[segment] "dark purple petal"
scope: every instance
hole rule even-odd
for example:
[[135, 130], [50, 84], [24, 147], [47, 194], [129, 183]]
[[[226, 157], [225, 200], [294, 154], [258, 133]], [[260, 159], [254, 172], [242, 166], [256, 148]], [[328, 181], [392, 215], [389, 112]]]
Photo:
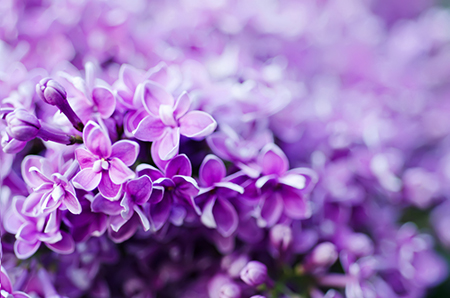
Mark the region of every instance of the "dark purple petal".
[[184, 154], [180, 154], [174, 158], [169, 161], [165, 169], [166, 177], [172, 178], [173, 176], [178, 175], [187, 176], [191, 176], [192, 174], [192, 168], [191, 163], [188, 157]]
[[127, 140], [122, 140], [113, 144], [112, 149], [111, 157], [115, 157], [123, 161], [126, 166], [132, 166], [136, 160], [139, 152], [139, 145], [135, 142]]
[[136, 169], [136, 172], [139, 177], [145, 175], [149, 176], [153, 182], [157, 180], [164, 177], [163, 173], [158, 169], [150, 165], [146, 164], [139, 164]]
[[127, 240], [132, 237], [135, 233], [138, 227], [138, 223], [136, 218], [132, 216], [132, 219], [131, 219], [121, 226], [119, 230], [117, 232], [111, 229], [108, 230], [110, 239], [116, 243], [120, 243]]
[[84, 143], [90, 152], [101, 158], [108, 158], [111, 154], [112, 148], [111, 142], [107, 134], [98, 126], [91, 129], [86, 139], [84, 139]]
[[144, 106], [149, 113], [155, 116], [159, 116], [159, 109], [161, 105], [165, 105], [172, 106], [174, 105], [174, 100], [171, 94], [170, 94], [160, 85], [151, 81], [147, 81], [139, 86], [139, 92]]
[[200, 167], [199, 174], [200, 182], [205, 186], [212, 186], [216, 183], [220, 182], [226, 175], [226, 169], [224, 164], [222, 160], [220, 160], [216, 155], [208, 154], [204, 159]]
[[152, 192], [150, 197], [148, 201], [150, 204], [154, 204], [158, 203], [163, 199], [164, 195], [164, 187], [157, 186], [153, 186]]
[[75, 251], [75, 244], [73, 239], [71, 235], [64, 231], [61, 231], [62, 238], [60, 241], [53, 243], [46, 243], [46, 246], [55, 252], [61, 254], [69, 254]]
[[161, 139], [166, 131], [167, 126], [158, 118], [152, 115], [148, 115], [140, 121], [137, 127], [133, 132], [134, 137], [140, 140], [149, 142], [154, 141]]
[[267, 144], [262, 150], [259, 159], [259, 163], [262, 168], [262, 173], [266, 175], [272, 175], [272, 174], [276, 175], [281, 176], [287, 171], [289, 167], [289, 163], [287, 158], [283, 151], [279, 147], [274, 144]]
[[79, 164], [81, 169], [90, 168], [92, 168], [94, 164], [95, 161], [98, 160], [98, 157], [94, 155], [90, 152], [87, 150], [83, 148], [77, 148], [75, 151], [76, 160], [77, 160]]
[[112, 92], [109, 90], [103, 87], [97, 87], [93, 89], [92, 93], [92, 97], [93, 101], [96, 106], [98, 111], [102, 117], [103, 118], [105, 119], [110, 117], [113, 113], [115, 109], [116, 104], [116, 100]]
[[149, 218], [151, 225], [153, 231], [157, 231], [161, 229], [162, 227], [167, 221], [169, 217], [172, 205], [171, 200], [168, 196], [169, 195], [165, 195], [163, 199], [159, 203], [155, 204], [152, 204], [149, 209]]
[[91, 168], [88, 168], [81, 170], [72, 180], [74, 187], [83, 189], [89, 191], [90, 191], [96, 188], [99, 184], [102, 177], [102, 176], [101, 172], [94, 172]]
[[122, 186], [121, 184], [116, 184], [111, 181], [108, 171], [103, 171], [101, 174], [101, 180], [99, 184], [98, 185], [98, 189], [101, 194], [105, 197], [111, 199], [116, 199], [117, 197], [120, 193]]
[[119, 159], [115, 157], [110, 161], [109, 176], [110, 178], [113, 183], [117, 184], [121, 184], [135, 177], [135, 173], [130, 169]]
[[94, 198], [91, 205], [91, 209], [93, 212], [104, 213], [110, 215], [119, 215], [123, 209], [124, 208], [120, 205], [120, 201], [112, 201], [104, 197], [100, 194], [97, 194]]
[[151, 181], [149, 176], [144, 175], [136, 179], [129, 181], [126, 186], [127, 192], [132, 198], [135, 204], [140, 205], [141, 205], [148, 201], [151, 195], [152, 191], [152, 185], [153, 187], [152, 181]]
[[183, 195], [188, 197], [192, 197], [196, 196], [199, 192], [199, 188], [196, 181], [191, 177], [183, 176], [174, 176], [172, 179], [176, 186], [176, 192]]
[[211, 134], [216, 128], [217, 124], [215, 120], [211, 116], [205, 112], [201, 111], [193, 111], [189, 112], [179, 119], [180, 133], [185, 136], [191, 138], [199, 138], [207, 136]]
[[212, 212], [217, 226], [217, 231], [224, 237], [228, 237], [232, 235], [236, 230], [238, 226], [238, 215], [233, 205], [227, 200], [223, 200], [219, 198], [214, 205]]

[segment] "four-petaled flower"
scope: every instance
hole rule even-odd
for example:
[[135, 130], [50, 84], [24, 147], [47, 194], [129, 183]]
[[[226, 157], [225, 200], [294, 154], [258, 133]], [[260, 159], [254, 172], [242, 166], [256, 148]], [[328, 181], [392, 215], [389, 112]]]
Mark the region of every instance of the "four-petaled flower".
[[73, 183], [76, 188], [81, 188], [90, 191], [98, 187], [99, 192], [105, 197], [111, 199], [115, 199], [119, 196], [123, 183], [130, 179], [134, 178], [135, 174], [129, 167], [136, 161], [139, 149], [139, 145], [133, 141], [125, 140], [118, 141], [112, 145], [109, 137], [98, 124], [89, 120], [83, 132], [83, 137], [87, 150], [83, 148], [77, 148], [75, 152], [76, 158], [80, 165], [81, 170], [73, 179]]
[[175, 100], [171, 94], [166, 91], [163, 87], [156, 83], [151, 81], [147, 81], [140, 85], [136, 93], [140, 94], [144, 107], [149, 115], [142, 119], [133, 133], [136, 138], [145, 141], [152, 141], [152, 156], [154, 159], [169, 160], [176, 156], [179, 150], [180, 134], [190, 138], [202, 138], [212, 133], [215, 129], [217, 125], [216, 121], [208, 114], [202, 111], [188, 111], [192, 102], [185, 91]]

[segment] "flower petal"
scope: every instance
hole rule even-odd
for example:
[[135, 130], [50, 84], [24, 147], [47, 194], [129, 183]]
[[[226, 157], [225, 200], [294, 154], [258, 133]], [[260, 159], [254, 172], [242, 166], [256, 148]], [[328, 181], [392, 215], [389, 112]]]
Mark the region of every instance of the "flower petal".
[[262, 208], [261, 206], [260, 218], [258, 218], [258, 225], [261, 227], [271, 227], [277, 222], [281, 215], [283, 211], [283, 200], [278, 192], [274, 192], [264, 197]]
[[84, 142], [89, 151], [101, 158], [108, 158], [111, 154], [112, 148], [111, 141], [108, 135], [98, 126], [92, 129], [89, 133], [87, 137]]
[[152, 191], [152, 185], [153, 187], [152, 181], [151, 181], [149, 176], [145, 175], [136, 179], [129, 181], [126, 186], [127, 192], [131, 197], [134, 203], [138, 205], [141, 205], [148, 201], [151, 195]]
[[111, 227], [108, 231], [110, 237], [112, 241], [116, 243], [120, 243], [132, 237], [135, 233], [137, 229], [138, 225], [138, 223], [135, 217], [132, 217], [132, 218], [121, 226], [118, 230], [119, 231], [114, 231]]
[[275, 144], [271, 143], [266, 145], [262, 150], [259, 157], [259, 163], [262, 167], [262, 173], [266, 175], [270, 175], [274, 174], [280, 176], [281, 176], [287, 171], [289, 167], [289, 163], [287, 158], [283, 151]]
[[30, 171], [32, 168], [39, 169], [41, 168], [41, 160], [44, 158], [40, 156], [39, 156], [30, 155], [26, 156], [22, 162], [21, 166], [21, 170], [22, 176], [25, 181], [27, 185], [31, 186], [33, 188], [39, 187], [41, 185], [46, 182], [48, 182], [48, 179], [42, 179], [40, 175], [38, 175], [37, 171]]
[[14, 251], [17, 258], [22, 259], [26, 259], [32, 256], [38, 249], [41, 243], [40, 241], [37, 241], [33, 243], [28, 243], [20, 240], [16, 240], [14, 244]]
[[130, 169], [119, 159], [115, 157], [110, 160], [109, 177], [110, 177], [112, 182], [116, 184], [121, 184], [135, 177], [135, 173]]
[[81, 169], [90, 168], [92, 168], [95, 161], [98, 160], [98, 157], [97, 157], [87, 150], [83, 148], [77, 148], [75, 151], [76, 160], [77, 160], [79, 164]]
[[172, 206], [171, 200], [168, 195], [165, 195], [163, 199], [159, 203], [155, 204], [152, 204], [149, 209], [149, 217], [151, 225], [153, 231], [157, 231], [161, 229], [164, 224], [165, 224], [169, 217], [171, 208]]
[[3, 266], [1, 267], [0, 276], [0, 281], [1, 289], [7, 291], [5, 292], [10, 293], [13, 291], [11, 282], [7, 273]]
[[162, 86], [154, 82], [150, 81], [146, 81], [139, 85], [137, 92], [139, 92], [144, 106], [147, 111], [151, 114], [155, 116], [159, 116], [159, 111], [160, 105], [165, 105], [174, 106], [174, 100], [171, 94], [166, 91]]
[[112, 149], [111, 157], [115, 157], [121, 160], [125, 163], [126, 166], [130, 166], [133, 165], [137, 158], [139, 151], [139, 145], [135, 142], [127, 140], [122, 140], [113, 144]]
[[73, 239], [71, 235], [64, 231], [61, 231], [62, 238], [60, 241], [53, 243], [46, 243], [46, 246], [55, 252], [61, 254], [70, 254], [74, 252], [75, 248], [75, 244]]
[[170, 160], [166, 166], [165, 170], [166, 176], [167, 177], [171, 178], [176, 175], [191, 176], [192, 174], [192, 168], [191, 163], [188, 157], [184, 154], [181, 154]]
[[65, 194], [63, 201], [63, 203], [71, 213], [76, 214], [80, 214], [82, 210], [81, 204], [80, 203], [76, 197], [70, 192], [66, 191]]
[[201, 111], [192, 111], [189, 112], [179, 119], [180, 133], [185, 136], [191, 138], [195, 137], [197, 138], [204, 137], [211, 134], [216, 128], [217, 124], [215, 120], [210, 115], [205, 112]]
[[212, 212], [217, 225], [217, 231], [224, 237], [228, 237], [232, 235], [236, 230], [238, 226], [238, 215], [234, 207], [228, 200], [224, 200], [218, 199], [214, 205]]
[[144, 229], [144, 231], [148, 231], [150, 228], [150, 223], [148, 219], [145, 215], [143, 211], [141, 210], [139, 206], [134, 206], [134, 210], [139, 217], [141, 222]]
[[203, 206], [201, 214], [201, 222], [207, 227], [212, 228], [216, 228], [217, 226], [213, 213], [213, 208], [216, 202], [217, 198], [218, 197], [214, 196], [206, 195], [203, 203]]
[[283, 187], [281, 191], [281, 195], [283, 199], [284, 203], [284, 211], [287, 216], [293, 219], [303, 219], [311, 217], [311, 210], [310, 206], [307, 201], [303, 198], [302, 194], [297, 191]]
[[99, 184], [101, 180], [102, 175], [101, 172], [94, 172], [91, 168], [88, 168], [81, 170], [72, 180], [74, 187], [90, 191], [96, 188]]
[[104, 213], [110, 215], [119, 215], [123, 209], [123, 208], [120, 203], [120, 201], [112, 201], [104, 197], [99, 193], [94, 198], [91, 205], [91, 210], [94, 212], [100, 213]]
[[181, 117], [186, 114], [189, 109], [191, 104], [191, 100], [187, 93], [188, 92], [183, 91], [180, 95], [176, 100], [173, 114], [175, 118], [175, 119], [179, 119]]
[[117, 199], [118, 195], [119, 195], [122, 188], [122, 184], [117, 184], [113, 183], [110, 177], [110, 175], [108, 171], [103, 171], [101, 175], [101, 180], [99, 184], [98, 185], [98, 189], [101, 194], [105, 197], [109, 199], [113, 200]]
[[216, 183], [220, 182], [226, 175], [226, 169], [224, 164], [222, 160], [220, 160], [216, 155], [208, 154], [204, 159], [200, 167], [199, 174], [200, 182], [205, 186], [212, 186]]
[[161, 139], [165, 132], [167, 127], [160, 119], [152, 115], [148, 115], [140, 121], [137, 127], [133, 132], [134, 137], [140, 140], [145, 141], [155, 141]]
[[116, 101], [115, 97], [111, 91], [103, 87], [95, 87], [92, 92], [92, 98], [94, 103], [97, 107], [98, 112], [99, 112], [103, 119], [109, 118], [113, 113], [115, 109], [116, 105]]
[[164, 160], [169, 160], [176, 156], [179, 150], [180, 133], [180, 129], [179, 128], [175, 128], [175, 129], [168, 130], [165, 135], [161, 139], [156, 141], [155, 143], [158, 143], [158, 155], [161, 160], [166, 161]]
[[145, 175], [149, 176], [152, 181], [155, 181], [159, 179], [164, 177], [163, 173], [158, 169], [150, 165], [146, 164], [139, 164], [136, 168], [136, 172], [139, 177]]

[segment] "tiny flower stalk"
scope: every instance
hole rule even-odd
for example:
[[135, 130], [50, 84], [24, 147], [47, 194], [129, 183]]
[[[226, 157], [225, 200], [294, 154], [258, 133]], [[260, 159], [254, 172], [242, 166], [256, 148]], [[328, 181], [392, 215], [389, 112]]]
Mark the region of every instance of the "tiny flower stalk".
[[54, 80], [50, 78], [43, 78], [36, 86], [36, 91], [38, 95], [42, 100], [48, 104], [53, 105], [59, 108], [62, 113], [66, 115], [66, 116], [72, 124], [74, 128], [81, 132], [83, 131], [84, 125], [80, 119], [73, 110], [70, 105], [67, 99], [67, 94], [65, 90], [59, 83]]

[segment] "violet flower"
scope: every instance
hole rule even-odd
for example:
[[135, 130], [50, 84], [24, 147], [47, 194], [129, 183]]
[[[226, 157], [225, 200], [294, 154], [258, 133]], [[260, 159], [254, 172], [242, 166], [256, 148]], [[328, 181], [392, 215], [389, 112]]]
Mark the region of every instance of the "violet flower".
[[220, 159], [213, 155], [207, 155], [203, 161], [200, 167], [199, 175], [201, 188], [200, 193], [195, 199], [195, 203], [202, 211], [201, 220], [204, 225], [210, 228], [215, 228], [224, 237], [228, 237], [235, 232], [238, 226], [239, 220], [237, 211], [230, 201], [230, 199], [245, 191], [242, 187], [234, 183], [225, 181], [226, 171], [224, 163]]
[[215, 120], [208, 113], [201, 111], [188, 111], [192, 102], [185, 91], [175, 100], [171, 94], [158, 84], [151, 81], [147, 81], [139, 87], [142, 89], [139, 91], [144, 107], [149, 115], [142, 119], [135, 131], [133, 133], [136, 138], [145, 141], [152, 141], [152, 155], [154, 159], [158, 158], [164, 161], [169, 160], [178, 154], [179, 149], [180, 135], [183, 135], [189, 138], [202, 138], [212, 133], [215, 129], [217, 125]]
[[317, 180], [316, 174], [312, 170], [305, 168], [297, 168], [288, 170], [289, 166], [287, 158], [280, 148], [273, 144], [268, 144], [261, 151], [258, 162], [261, 167], [263, 176], [256, 181], [256, 187], [260, 189], [262, 197], [259, 208], [256, 212], [259, 226], [273, 226], [283, 214], [293, 219], [304, 219], [311, 216], [311, 209], [310, 204], [306, 196], [311, 191]]
[[70, 234], [60, 230], [60, 212], [56, 210], [49, 214], [38, 217], [32, 217], [28, 216], [22, 212], [24, 204], [25, 198], [21, 196], [16, 196], [13, 200], [12, 206], [7, 212], [3, 221], [5, 228], [8, 232], [16, 235], [16, 240], [14, 246], [14, 252], [19, 259], [26, 259], [33, 255], [38, 249], [43, 241], [48, 248], [58, 253], [65, 254], [73, 253], [74, 247], [74, 243]]
[[139, 149], [139, 145], [133, 141], [125, 140], [119, 141], [112, 145], [107, 133], [102, 130], [100, 126], [92, 121], [89, 121], [85, 127], [83, 133], [83, 138], [87, 149], [81, 148], [77, 148], [75, 151], [76, 158], [80, 165], [81, 170], [73, 179], [73, 183], [75, 187], [90, 191], [97, 187], [101, 194], [107, 198], [112, 199], [116, 199], [122, 188], [122, 184], [135, 176], [134, 172], [128, 168], [136, 161]]
[[182, 154], [177, 156], [168, 162], [165, 168], [164, 174], [156, 168], [150, 165], [142, 164], [137, 167], [138, 176], [148, 175], [153, 182], [153, 190], [152, 195], [157, 199], [149, 198], [154, 204], [149, 205], [148, 214], [152, 231], [158, 231], [169, 219], [172, 224], [178, 226], [182, 225], [184, 221], [190, 221], [195, 220], [191, 217], [195, 214], [195, 218], [200, 212], [194, 202], [194, 197], [198, 194], [199, 190], [197, 183], [191, 176], [192, 172], [191, 164], [186, 155]]
[[32, 155], [26, 156], [22, 163], [22, 176], [25, 181], [34, 191], [27, 197], [24, 203], [24, 211], [31, 216], [38, 216], [44, 213], [50, 213], [57, 209], [68, 210], [73, 214], [77, 214], [81, 213], [81, 206], [76, 196], [75, 190], [70, 182], [77, 170], [78, 166], [76, 162], [71, 160], [64, 164], [61, 161], [62, 157], [58, 154], [56, 158], [50, 159]]

